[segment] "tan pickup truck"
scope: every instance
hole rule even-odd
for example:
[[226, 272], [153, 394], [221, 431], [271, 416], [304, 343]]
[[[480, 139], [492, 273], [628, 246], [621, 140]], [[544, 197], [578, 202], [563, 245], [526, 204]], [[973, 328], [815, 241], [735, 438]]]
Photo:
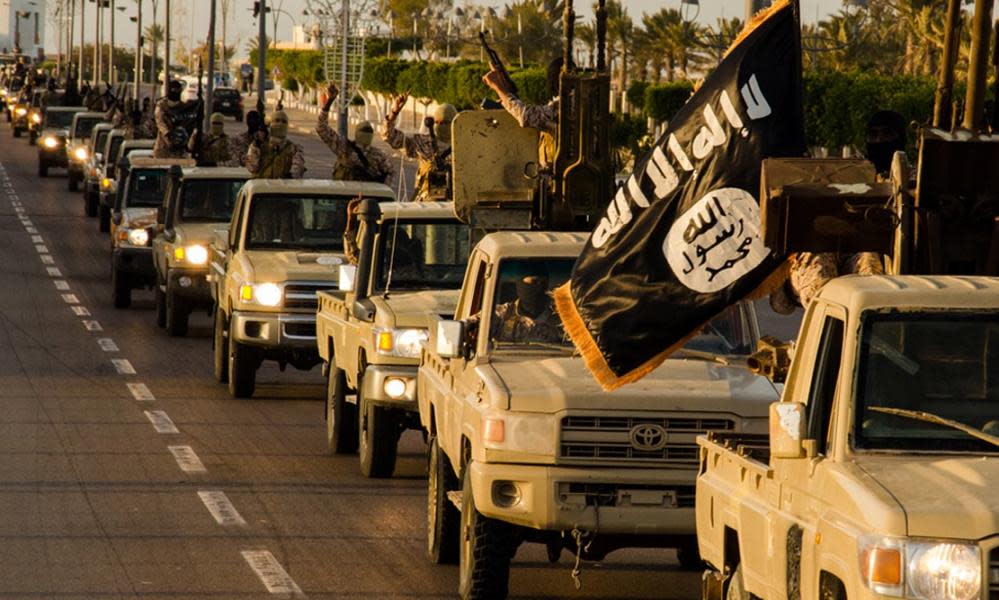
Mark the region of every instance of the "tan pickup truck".
[[416, 378], [422, 344], [427, 338], [431, 316], [453, 316], [471, 245], [471, 229], [456, 219], [452, 202], [384, 203], [367, 202], [361, 207], [358, 235], [360, 251], [358, 267], [345, 267], [353, 276], [339, 279], [340, 291], [319, 292], [320, 304], [317, 316], [317, 346], [327, 370], [327, 441], [332, 453], [352, 453], [359, 448], [361, 472], [368, 477], [390, 477], [394, 471], [398, 440], [403, 430], [420, 427], [416, 402]]
[[382, 184], [323, 180], [256, 180], [247, 181], [238, 195], [229, 227], [216, 233], [211, 252], [210, 290], [215, 301], [214, 368], [216, 380], [227, 383], [233, 397], [248, 398], [254, 394], [257, 369], [264, 360], [278, 361], [282, 368], [289, 364], [301, 370], [309, 370], [320, 362], [316, 346], [315, 322], [319, 290], [336, 288], [340, 266], [346, 262], [343, 245], [348, 203], [358, 197], [390, 200], [394, 198], [391, 189]]
[[700, 437], [696, 508], [700, 553], [710, 568], [704, 579], [704, 598], [857, 600], [865, 598], [907, 598], [927, 600], [996, 600], [999, 596], [999, 348], [999, 279], [961, 276], [854, 277], [837, 278], [826, 285], [808, 309], [791, 359], [761, 361], [778, 381], [787, 378], [781, 401], [771, 406], [769, 436], [723, 433]]
[[429, 434], [428, 551], [433, 562], [460, 562], [460, 590], [463, 598], [506, 597], [512, 556], [521, 542], [545, 543], [553, 559], [565, 547], [587, 559], [599, 559], [614, 549], [632, 546], [677, 547], [684, 567], [699, 568], [694, 527], [694, 483], [699, 462], [695, 437], [713, 429], [731, 432], [765, 432], [768, 405], [778, 397], [773, 384], [747, 370], [744, 361], [757, 342], [757, 322], [752, 304], [738, 304], [711, 323], [681, 351], [642, 381], [611, 393], [601, 391], [566, 338], [551, 307], [550, 290], [566, 281], [588, 236], [579, 233], [505, 232], [488, 234], [473, 249], [453, 321], [434, 318], [419, 370], [417, 396], [421, 422]]

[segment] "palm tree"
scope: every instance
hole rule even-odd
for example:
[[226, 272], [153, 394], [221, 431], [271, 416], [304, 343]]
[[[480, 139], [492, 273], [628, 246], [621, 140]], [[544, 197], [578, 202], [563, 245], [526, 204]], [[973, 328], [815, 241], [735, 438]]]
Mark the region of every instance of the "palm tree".
[[718, 18], [714, 27], [708, 26], [703, 33], [703, 51], [707, 60], [715, 64], [720, 63], [728, 49], [744, 27], [744, 22], [738, 18]]
[[156, 66], [159, 49], [160, 44], [164, 41], [165, 35], [165, 30], [160, 24], [155, 23], [145, 28], [144, 33], [144, 38], [150, 42], [152, 51], [152, 60], [150, 72], [153, 84], [155, 83], [157, 75], [156, 72]]
[[[617, 45], [619, 49], [620, 63], [618, 67], [618, 91], [624, 91], [627, 86], [627, 78], [630, 55], [629, 51], [634, 37], [634, 24], [625, 7], [618, 0], [612, 0], [607, 3], [608, 9], [608, 18], [607, 25], [608, 45]], [[615, 10], [611, 12], [610, 8], [613, 4]]]

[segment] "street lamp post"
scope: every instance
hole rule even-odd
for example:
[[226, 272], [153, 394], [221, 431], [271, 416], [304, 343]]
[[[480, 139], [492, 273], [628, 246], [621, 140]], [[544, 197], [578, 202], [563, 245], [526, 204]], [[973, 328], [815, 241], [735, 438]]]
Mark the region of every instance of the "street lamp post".
[[267, 11], [266, 4], [266, 0], [260, 0], [259, 4], [258, 25], [258, 43], [257, 88], [257, 109], [262, 117], [265, 107], [265, 102], [266, 56], [266, 17]]
[[80, 33], [79, 56], [79, 64], [77, 76], [77, 80], [78, 84], [83, 81], [84, 73], [84, 56], [85, 24], [86, 2], [85, 0], [80, 0], [81, 13], [80, 14]]
[[102, 47], [103, 43], [102, 24], [102, 0], [90, 0], [96, 4], [95, 10], [96, 30], [95, 42], [93, 52], [93, 62], [94, 66], [92, 87], [96, 88], [101, 80], [102, 60]]
[[136, 16], [130, 19], [136, 23], [135, 61], [134, 72], [134, 84], [133, 98], [137, 105], [140, 97], [140, 86], [143, 80], [142, 75], [143, 64], [142, 57], [143, 44], [142, 25], [142, 0], [136, 0], [137, 6], [137, 12]]
[[389, 34], [387, 48], [387, 55], [390, 59], [392, 55], [392, 43], [394, 35], [394, 22], [396, 14], [393, 10], [389, 10], [387, 14], [389, 27]]
[[[171, 8], [170, 6], [171, 0], [165, 0], [165, 23], [164, 46], [165, 51], [163, 61], [163, 68], [164, 74], [162, 92], [164, 96], [166, 96], [170, 79], [170, 64], [171, 60], [170, 53], [171, 46], [170, 42], [171, 38]], [[155, 80], [156, 75], [154, 71], [153, 76]]]

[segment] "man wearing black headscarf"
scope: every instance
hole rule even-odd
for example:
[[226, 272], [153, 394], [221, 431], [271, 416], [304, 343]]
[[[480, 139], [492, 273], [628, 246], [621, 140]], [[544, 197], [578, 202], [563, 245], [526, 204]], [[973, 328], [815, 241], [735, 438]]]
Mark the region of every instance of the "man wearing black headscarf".
[[896, 151], [904, 151], [907, 143], [906, 124], [903, 116], [894, 111], [881, 110], [877, 112], [868, 120], [865, 134], [866, 158], [873, 163], [878, 174], [886, 177], [890, 172], [892, 159]]

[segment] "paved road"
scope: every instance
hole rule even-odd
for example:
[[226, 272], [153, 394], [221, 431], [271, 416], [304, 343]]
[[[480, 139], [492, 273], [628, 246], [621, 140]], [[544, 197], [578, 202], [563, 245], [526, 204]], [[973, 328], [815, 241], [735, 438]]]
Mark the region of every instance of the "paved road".
[[[0, 598], [274, 598], [296, 590], [311, 598], [454, 598], [456, 568], [431, 566], [425, 557], [425, 446], [416, 434], [406, 437], [396, 478], [374, 482], [359, 477], [355, 459], [325, 456], [321, 374], [285, 372], [266, 366], [253, 401], [234, 401], [211, 378], [209, 318], [198, 315], [189, 338], [171, 340], [154, 327], [151, 293], [137, 293], [135, 307], [122, 311], [110, 307], [108, 240], [82, 212], [81, 196], [69, 193], [60, 170], [48, 179], [37, 179], [35, 150], [0, 127], [0, 488]], [[515, 598], [692, 598], [698, 595], [699, 576], [678, 572], [672, 551], [629, 551], [612, 554], [605, 563], [585, 566], [581, 592], [571, 585], [569, 556], [550, 566], [539, 547], [523, 547], [515, 560], [511, 587]]]

